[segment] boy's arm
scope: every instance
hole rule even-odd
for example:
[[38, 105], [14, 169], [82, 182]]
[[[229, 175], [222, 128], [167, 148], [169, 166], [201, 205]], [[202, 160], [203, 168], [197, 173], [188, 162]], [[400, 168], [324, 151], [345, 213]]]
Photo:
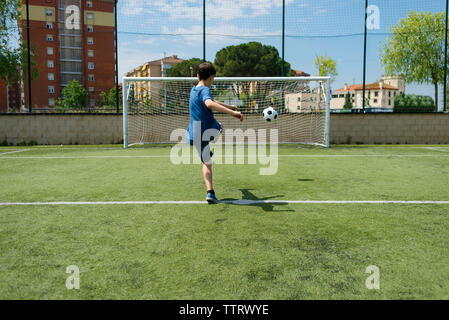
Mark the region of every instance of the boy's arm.
[[220, 101], [216, 100], [214, 100], [214, 101], [223, 106], [229, 109], [236, 111], [238, 108], [237, 106], [233, 105], [229, 105]]
[[213, 100], [209, 99], [208, 98], [205, 102], [206, 107], [214, 111], [219, 112], [230, 114], [232, 116], [237, 118], [241, 121], [243, 121], [243, 116], [240, 112], [232, 110]]

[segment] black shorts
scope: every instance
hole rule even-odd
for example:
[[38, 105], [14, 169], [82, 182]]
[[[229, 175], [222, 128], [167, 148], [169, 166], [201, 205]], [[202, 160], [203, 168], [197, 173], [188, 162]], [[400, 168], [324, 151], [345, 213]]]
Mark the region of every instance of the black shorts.
[[201, 145], [199, 149], [196, 145], [195, 148], [196, 148], [202, 163], [210, 163], [213, 154], [210, 149], [209, 142], [201, 142]]
[[217, 139], [222, 133], [222, 125], [219, 123], [220, 128], [217, 136], [213, 137], [211, 137], [211, 141], [201, 141], [201, 145], [199, 146], [195, 145], [194, 141], [190, 141], [190, 145], [194, 145], [198, 153], [202, 163], [210, 163], [213, 153], [211, 152], [209, 144], [215, 142]]

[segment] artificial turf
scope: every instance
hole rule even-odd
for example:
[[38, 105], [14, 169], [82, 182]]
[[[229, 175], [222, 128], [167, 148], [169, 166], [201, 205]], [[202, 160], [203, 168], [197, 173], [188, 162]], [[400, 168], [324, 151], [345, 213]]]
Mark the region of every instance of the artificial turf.
[[[250, 203], [246, 205], [225, 203], [214, 205], [213, 204], [152, 204], [0, 206], [0, 298], [7, 299], [429, 299], [449, 299], [449, 204], [320, 204]], [[279, 147], [278, 172], [270, 176], [259, 176], [260, 164], [214, 165], [215, 191], [221, 200], [448, 200], [449, 162], [449, 146], [334, 146], [330, 149], [288, 145]], [[62, 147], [0, 147], [0, 202], [81, 201], [204, 200], [205, 192], [199, 164], [174, 165], [169, 160], [170, 147], [133, 148], [125, 150], [117, 146], [66, 146]], [[380, 268], [380, 290], [370, 290], [365, 287], [366, 269], [370, 264]], [[80, 290], [67, 290], [66, 285], [66, 267], [74, 264], [80, 268]]]

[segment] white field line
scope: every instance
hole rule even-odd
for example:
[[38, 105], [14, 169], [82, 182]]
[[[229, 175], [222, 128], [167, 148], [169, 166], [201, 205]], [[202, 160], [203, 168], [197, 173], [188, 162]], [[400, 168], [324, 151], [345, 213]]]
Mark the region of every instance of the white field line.
[[[170, 155], [135, 155], [131, 156], [121, 155], [99, 156], [2, 156], [1, 155], [0, 159], [114, 159], [127, 158], [131, 159], [136, 158], [170, 158]], [[287, 157], [310, 158], [334, 158], [357, 157], [423, 157], [449, 157], [449, 154], [430, 154], [422, 155], [424, 154], [408, 155], [387, 154], [379, 155], [362, 155], [364, 154], [356, 155], [308, 155], [286, 154], [279, 154], [278, 157], [281, 158]], [[246, 158], [248, 155], [230, 155], [228, 156], [224, 155], [220, 158]], [[190, 159], [189, 157], [179, 159]], [[267, 156], [271, 156], [268, 153]]]
[[8, 154], [18, 153], [21, 152], [29, 151], [32, 149], [22, 149], [18, 150], [15, 150], [7, 152], [1, 153], [0, 152], [0, 156], [2, 156]]
[[425, 149], [432, 150], [443, 152], [449, 152], [449, 149], [444, 149], [433, 147], [428, 147]]
[[[244, 199], [240, 200], [233, 200], [219, 201], [219, 203], [241, 205], [266, 204], [449, 204], [449, 201], [425, 201], [413, 200], [409, 201], [401, 200], [390, 200], [392, 201], [384, 200], [249, 200]], [[164, 204], [207, 204], [207, 201], [91, 201], [93, 202], [85, 201], [57, 201], [53, 202], [0, 202], [0, 206], [35, 206], [58, 205], [141, 205]]]

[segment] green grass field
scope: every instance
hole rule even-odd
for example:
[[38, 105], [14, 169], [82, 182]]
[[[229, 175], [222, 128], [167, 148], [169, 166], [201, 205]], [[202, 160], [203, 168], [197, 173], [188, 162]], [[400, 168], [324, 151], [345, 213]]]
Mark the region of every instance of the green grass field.
[[[223, 203], [214, 205], [200, 204], [109, 204], [3, 205], [8, 202], [181, 201], [204, 200], [205, 194], [200, 165], [172, 165], [169, 158], [170, 147], [134, 148], [125, 150], [116, 145], [106, 146], [0, 147], [0, 299], [449, 299], [449, 204], [345, 203]], [[333, 146], [329, 149], [286, 145], [279, 148], [279, 167], [276, 175], [259, 176], [260, 165], [214, 165], [215, 190], [220, 200], [360, 200], [449, 201], [449, 146]], [[80, 290], [67, 290], [66, 285], [66, 267], [74, 264], [80, 268]], [[364, 285], [369, 274], [364, 271], [370, 264], [380, 268], [380, 290], [370, 290]]]

